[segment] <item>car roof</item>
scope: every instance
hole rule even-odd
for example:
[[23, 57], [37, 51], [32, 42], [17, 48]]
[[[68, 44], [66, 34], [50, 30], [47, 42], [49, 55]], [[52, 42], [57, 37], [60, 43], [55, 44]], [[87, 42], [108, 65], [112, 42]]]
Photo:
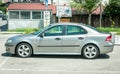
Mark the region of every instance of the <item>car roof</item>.
[[49, 24], [52, 25], [85, 25], [82, 23], [78, 23], [66, 22], [62, 23], [64, 22], [60, 22], [60, 23]]
[[90, 32], [88, 33], [100, 33], [100, 31], [99, 31], [93, 27], [89, 25], [81, 23], [77, 23], [69, 22], [65, 22], [63, 23], [56, 23], [50, 24], [50, 26], [61, 25], [70, 25], [81, 26], [82, 27], [88, 31]]

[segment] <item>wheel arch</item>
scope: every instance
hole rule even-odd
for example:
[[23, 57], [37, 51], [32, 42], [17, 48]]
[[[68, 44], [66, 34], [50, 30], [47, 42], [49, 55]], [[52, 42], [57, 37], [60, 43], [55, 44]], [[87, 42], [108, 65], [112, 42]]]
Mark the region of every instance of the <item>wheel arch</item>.
[[83, 46], [81, 52], [82, 56], [83, 54], [83, 50], [85, 46], [89, 45], [93, 45], [97, 47], [98, 49], [99, 55], [100, 53], [100, 49], [98, 45], [94, 43], [88, 43], [84, 45]]
[[28, 46], [29, 44], [32, 49], [32, 55], [33, 53], [33, 49], [32, 45], [28, 42], [24, 41], [20, 42], [15, 46], [15, 52], [14, 50], [15, 54], [17, 53], [16, 50], [19, 44], [24, 43], [28, 44]]

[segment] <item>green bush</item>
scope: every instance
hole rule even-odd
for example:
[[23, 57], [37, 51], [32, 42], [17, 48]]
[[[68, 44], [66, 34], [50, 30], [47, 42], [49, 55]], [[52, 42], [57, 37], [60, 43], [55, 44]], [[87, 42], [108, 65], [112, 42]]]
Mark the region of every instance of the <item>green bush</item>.
[[24, 32], [26, 33], [24, 34], [29, 34], [33, 32], [33, 29], [31, 28], [26, 28]]
[[[29, 34], [37, 31], [43, 28], [38, 28], [40, 29], [36, 28], [21, 28], [23, 29], [19, 28], [21, 29], [9, 30], [9, 32], [24, 32], [25, 34]], [[103, 32], [116, 32], [116, 34], [120, 35], [120, 28], [96, 28]]]
[[28, 34], [38, 31], [40, 29], [34, 28], [18, 28], [20, 29], [9, 30], [9, 32], [25, 32], [23, 33]]
[[102, 32], [116, 32], [116, 34], [120, 35], [120, 28], [96, 28], [98, 29]]
[[26, 28], [24, 32], [26, 33], [24, 34], [29, 34], [40, 30], [36, 28]]

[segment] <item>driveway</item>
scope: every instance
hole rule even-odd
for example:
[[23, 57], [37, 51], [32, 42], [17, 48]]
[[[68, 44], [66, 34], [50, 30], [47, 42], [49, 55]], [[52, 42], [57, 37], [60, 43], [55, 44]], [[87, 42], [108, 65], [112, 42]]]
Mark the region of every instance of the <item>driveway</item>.
[[114, 51], [112, 53], [101, 55], [96, 59], [90, 60], [82, 58], [82, 56], [76, 56], [70, 55], [72, 56], [60, 55], [33, 55], [32, 57], [28, 58], [22, 58], [18, 57], [15, 55], [11, 55], [6, 53], [5, 50], [4, 44], [6, 40], [8, 37], [16, 35], [17, 34], [7, 35], [9, 34], [3, 35], [5, 34], [1, 35], [0, 36], [0, 55], [0, 74], [120, 74], [120, 46], [118, 45], [117, 44], [114, 48]]

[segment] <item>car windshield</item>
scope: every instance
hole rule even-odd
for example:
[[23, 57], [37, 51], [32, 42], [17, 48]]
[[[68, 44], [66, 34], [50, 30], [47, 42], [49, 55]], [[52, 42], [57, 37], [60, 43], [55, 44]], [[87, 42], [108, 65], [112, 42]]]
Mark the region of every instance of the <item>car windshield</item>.
[[39, 34], [48, 28], [48, 27], [49, 26], [45, 27], [36, 32], [32, 33], [34, 35], [38, 35]]
[[37, 35], [43, 31], [43, 29], [40, 30], [31, 34], [36, 35]]

